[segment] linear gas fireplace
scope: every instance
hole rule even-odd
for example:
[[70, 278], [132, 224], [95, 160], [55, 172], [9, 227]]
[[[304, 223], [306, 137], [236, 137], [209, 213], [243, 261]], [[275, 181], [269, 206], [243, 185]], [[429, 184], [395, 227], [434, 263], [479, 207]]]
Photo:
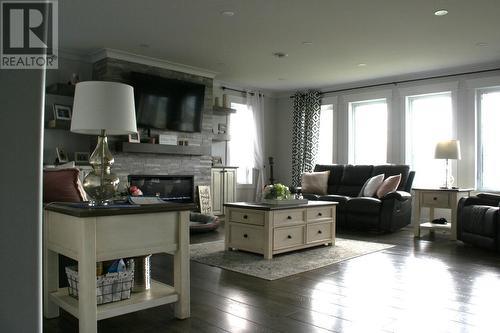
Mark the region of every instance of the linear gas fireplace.
[[164, 200], [168, 201], [184, 203], [194, 203], [194, 176], [186, 175], [188, 176], [180, 175], [128, 175], [128, 181], [131, 186], [136, 186], [147, 196], [157, 196]]

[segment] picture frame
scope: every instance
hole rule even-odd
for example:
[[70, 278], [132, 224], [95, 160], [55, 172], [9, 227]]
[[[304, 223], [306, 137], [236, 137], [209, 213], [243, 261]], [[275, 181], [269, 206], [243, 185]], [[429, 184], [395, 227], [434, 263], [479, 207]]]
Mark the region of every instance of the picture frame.
[[63, 148], [56, 147], [56, 158], [58, 163], [65, 163], [69, 161], [68, 156], [64, 150]]
[[198, 188], [198, 194], [200, 213], [210, 215], [212, 215], [213, 211], [212, 208], [210, 190], [210, 186], [204, 185], [199, 185]]
[[226, 134], [227, 132], [227, 125], [224, 123], [219, 123], [218, 126], [218, 134]]
[[90, 155], [88, 152], [75, 152], [74, 155], [74, 159], [75, 163], [89, 163], [89, 159]]
[[57, 120], [63, 120], [67, 121], [71, 120], [72, 112], [72, 107], [68, 105], [55, 104], [53, 105], [54, 119]]
[[138, 132], [131, 134], [128, 135], [128, 142], [131, 143], [140, 143], [140, 133]]
[[217, 166], [222, 165], [222, 157], [220, 156], [213, 156], [212, 159], [212, 164], [213, 166]]

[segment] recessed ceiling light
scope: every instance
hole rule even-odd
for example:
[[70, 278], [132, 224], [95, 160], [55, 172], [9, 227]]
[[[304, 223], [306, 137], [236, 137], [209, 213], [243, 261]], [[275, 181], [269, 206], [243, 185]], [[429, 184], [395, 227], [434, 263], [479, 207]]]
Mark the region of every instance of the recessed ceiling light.
[[448, 11], [444, 9], [441, 9], [434, 12], [435, 17], [436, 16], [444, 16], [448, 14]]
[[220, 14], [224, 16], [231, 17], [235, 15], [235, 12], [234, 11], [224, 10], [225, 11], [221, 11]]
[[311, 45], [314, 43], [311, 41], [303, 41], [302, 44], [304, 45], [308, 45], [306, 46]]
[[277, 58], [281, 58], [288, 57], [288, 54], [287, 54], [283, 52], [275, 52], [274, 51], [273, 56]]
[[489, 45], [488, 43], [484, 42], [477, 42], [475, 45], [479, 47], [488, 47]]
[[365, 67], [368, 65], [365, 63], [361, 63], [357, 64], [357, 67]]

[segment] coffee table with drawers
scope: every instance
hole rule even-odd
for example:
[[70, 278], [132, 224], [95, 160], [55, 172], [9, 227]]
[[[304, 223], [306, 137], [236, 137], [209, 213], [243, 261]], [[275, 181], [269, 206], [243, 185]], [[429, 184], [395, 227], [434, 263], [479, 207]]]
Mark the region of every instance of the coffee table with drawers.
[[235, 249], [262, 254], [265, 259], [272, 259], [273, 255], [286, 252], [321, 245], [335, 245], [336, 202], [324, 201], [309, 201], [308, 203], [293, 205], [273, 205], [261, 203], [243, 202], [226, 203], [225, 250]]

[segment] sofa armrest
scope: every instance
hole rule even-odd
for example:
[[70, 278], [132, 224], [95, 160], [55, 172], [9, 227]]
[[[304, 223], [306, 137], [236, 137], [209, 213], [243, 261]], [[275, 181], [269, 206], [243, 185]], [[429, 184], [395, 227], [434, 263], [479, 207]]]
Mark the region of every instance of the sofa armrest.
[[485, 193], [480, 193], [475, 196], [468, 197], [466, 198], [462, 198], [462, 203], [461, 204], [463, 207], [471, 205], [483, 205], [487, 206], [500, 207], [500, 195]]
[[407, 192], [403, 191], [394, 191], [388, 193], [381, 198], [379, 199], [383, 200], [387, 200], [394, 199], [401, 201], [405, 201], [409, 199], [411, 199], [411, 194]]
[[488, 193], [478, 193], [477, 196], [479, 198], [482, 200], [486, 200], [484, 201], [487, 202], [498, 203], [495, 205], [500, 206], [500, 195], [496, 194]]

